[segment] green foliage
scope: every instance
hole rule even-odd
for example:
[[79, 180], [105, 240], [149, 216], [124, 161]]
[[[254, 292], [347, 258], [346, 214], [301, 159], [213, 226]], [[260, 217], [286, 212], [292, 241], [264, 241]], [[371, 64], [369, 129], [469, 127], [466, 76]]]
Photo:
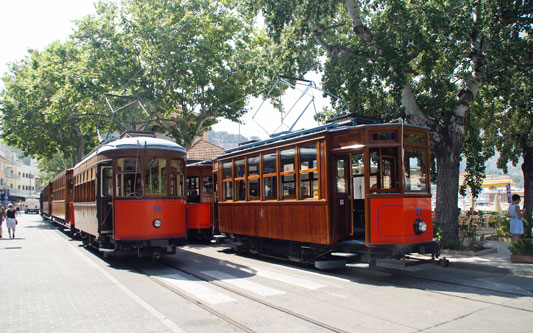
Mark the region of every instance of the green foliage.
[[519, 239], [517, 240], [511, 244], [509, 248], [512, 254], [516, 255], [520, 255], [533, 256], [533, 240], [531, 239]]
[[459, 224], [459, 236], [460, 241], [461, 249], [470, 250], [478, 250], [484, 248], [485, 240], [483, 236], [477, 236], [477, 226], [472, 223], [468, 224]]

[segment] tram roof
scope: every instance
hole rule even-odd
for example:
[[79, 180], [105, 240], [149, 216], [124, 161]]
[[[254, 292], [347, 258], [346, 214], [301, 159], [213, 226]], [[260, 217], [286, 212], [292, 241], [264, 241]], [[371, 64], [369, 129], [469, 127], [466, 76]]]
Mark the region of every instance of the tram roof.
[[428, 129], [427, 127], [402, 123], [381, 123], [354, 125], [348, 126], [342, 124], [333, 123], [313, 128], [293, 132], [272, 137], [267, 139], [246, 144], [241, 146], [226, 150], [218, 157], [224, 157], [233, 153], [245, 151], [260, 147], [267, 146], [288, 141], [297, 138], [304, 138], [313, 135], [327, 132], [331, 132], [343, 130], [351, 128], [356, 128], [375, 127], [395, 125], [398, 126], [404, 125], [413, 128]]
[[153, 137], [141, 136], [134, 136], [132, 137], [126, 137], [112, 141], [106, 142], [97, 147], [80, 162], [76, 166], [83, 163], [96, 155], [109, 151], [115, 150], [138, 149], [154, 149], [172, 151], [186, 153], [186, 151], [183, 147], [176, 143], [168, 140]]

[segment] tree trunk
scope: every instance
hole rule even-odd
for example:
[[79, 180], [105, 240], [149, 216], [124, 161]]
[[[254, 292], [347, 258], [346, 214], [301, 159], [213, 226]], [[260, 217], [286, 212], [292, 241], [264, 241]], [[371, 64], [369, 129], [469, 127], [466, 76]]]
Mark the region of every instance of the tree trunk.
[[529, 237], [531, 237], [531, 233], [533, 205], [533, 147], [528, 147], [523, 150], [524, 152], [523, 156], [524, 160], [522, 167], [524, 182], [524, 194], [523, 203], [524, 213], [524, 217], [528, 223], [524, 229], [524, 234]]
[[436, 199], [435, 226], [442, 230], [442, 246], [447, 247], [455, 247], [458, 243], [459, 239], [458, 220], [458, 194], [459, 174], [460, 154], [462, 147], [463, 138], [461, 134], [450, 131], [444, 136], [446, 139], [441, 140], [434, 148], [436, 152], [437, 166], [437, 188]]

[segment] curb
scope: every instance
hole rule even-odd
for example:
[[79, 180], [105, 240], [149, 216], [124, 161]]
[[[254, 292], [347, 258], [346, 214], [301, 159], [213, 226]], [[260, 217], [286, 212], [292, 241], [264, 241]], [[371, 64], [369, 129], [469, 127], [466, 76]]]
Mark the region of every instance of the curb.
[[469, 262], [453, 261], [453, 259], [449, 259], [450, 261], [450, 268], [454, 268], [479, 271], [490, 273], [509, 274], [514, 274], [515, 270], [511, 268], [500, 267], [496, 266], [492, 266], [487, 264], [471, 263]]
[[483, 255], [497, 253], [497, 248], [493, 247], [495, 248], [489, 248], [484, 250], [478, 251], [467, 251], [447, 250], [442, 250], [441, 252], [441, 256], [442, 254], [449, 255], [460, 255], [477, 256], [481, 256]]

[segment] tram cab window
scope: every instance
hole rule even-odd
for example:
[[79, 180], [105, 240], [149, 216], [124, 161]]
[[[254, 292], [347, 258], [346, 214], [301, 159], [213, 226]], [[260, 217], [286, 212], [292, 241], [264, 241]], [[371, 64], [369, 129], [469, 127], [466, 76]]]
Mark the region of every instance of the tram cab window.
[[149, 158], [144, 159], [145, 189], [145, 195], [154, 194], [165, 195], [167, 192], [167, 160], [164, 158]]
[[364, 181], [364, 153], [358, 153], [352, 154], [351, 161], [353, 194], [353, 199], [357, 200], [365, 198]]
[[112, 196], [113, 186], [113, 175], [112, 168], [110, 167], [104, 167], [106, 168], [102, 168], [102, 187], [101, 191], [103, 196]]
[[405, 190], [408, 191], [418, 191], [423, 192], [427, 191], [427, 177], [426, 154], [424, 151], [417, 149], [405, 149], [404, 162]]
[[199, 203], [201, 202], [199, 190], [200, 188], [200, 177], [198, 176], [187, 176], [186, 189], [187, 187], [187, 203]]
[[338, 160], [337, 160], [335, 173], [336, 175], [336, 189], [337, 193], [347, 193], [347, 186], [345, 176], [345, 161], [340, 159]]
[[116, 195], [119, 197], [127, 197], [138, 196], [143, 194], [142, 182], [142, 177], [140, 167], [140, 160], [137, 158], [119, 158], [117, 161], [116, 184], [117, 188]]
[[171, 161], [170, 185], [170, 197], [183, 197], [184, 179], [184, 174], [183, 161], [179, 160], [173, 159]]
[[212, 177], [208, 176], [204, 176], [202, 180], [203, 184], [202, 192], [206, 194], [214, 193], [213, 192], [213, 184]]
[[262, 155], [263, 165], [263, 196], [264, 200], [277, 200], [277, 174], [276, 163], [277, 157], [276, 152], [270, 152]]
[[288, 149], [280, 151], [280, 164], [281, 168], [280, 173], [280, 192], [283, 199], [296, 199], [296, 188], [295, 165], [295, 149]]
[[376, 148], [370, 150], [370, 174], [369, 178], [370, 182], [370, 192], [388, 192], [398, 190], [398, 178], [397, 155], [398, 149], [394, 147], [386, 147], [384, 148]]

